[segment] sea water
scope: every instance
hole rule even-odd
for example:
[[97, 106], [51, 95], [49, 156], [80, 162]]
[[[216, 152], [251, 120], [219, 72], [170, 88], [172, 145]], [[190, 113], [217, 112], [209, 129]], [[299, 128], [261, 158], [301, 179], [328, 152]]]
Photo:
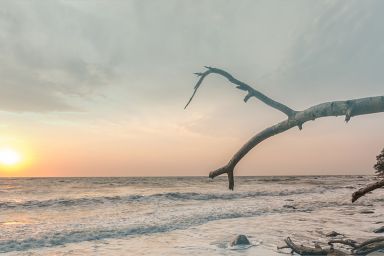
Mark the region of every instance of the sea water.
[[[285, 255], [286, 251], [278, 251], [276, 246], [284, 244], [283, 239], [289, 236], [295, 241], [313, 246], [313, 242], [318, 242], [322, 245], [326, 245], [328, 232], [335, 231], [343, 234], [348, 238], [362, 240], [382, 235], [373, 233], [374, 229], [384, 225], [384, 193], [379, 189], [351, 204], [351, 193], [372, 181], [373, 176], [286, 176], [284, 177], [236, 177], [235, 191], [228, 190], [226, 177], [220, 177], [213, 180], [203, 177], [108, 177], [86, 178], [0, 178], [0, 253], [11, 255], [268, 255]], [[246, 248], [231, 247], [230, 242], [238, 233], [247, 235], [253, 246]]]

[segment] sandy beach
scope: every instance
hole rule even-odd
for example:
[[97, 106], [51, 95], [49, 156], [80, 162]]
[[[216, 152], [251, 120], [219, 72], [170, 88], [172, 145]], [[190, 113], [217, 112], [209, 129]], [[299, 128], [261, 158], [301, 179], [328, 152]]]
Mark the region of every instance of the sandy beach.
[[[347, 238], [362, 240], [381, 235], [373, 233], [384, 216], [382, 194], [378, 192], [363, 198], [354, 204], [350, 204], [350, 196], [357, 183], [365, 184], [372, 177], [344, 176], [290, 177], [238, 177], [238, 189], [233, 192], [226, 189], [226, 179], [218, 179], [212, 182], [203, 177], [147, 178], [62, 178], [34, 179], [1, 179], [1, 190], [7, 194], [9, 199], [0, 203], [0, 216], [2, 231], [0, 239], [0, 251], [6, 255], [218, 255], [263, 255], [267, 256], [284, 255], [284, 251], [277, 250], [277, 246], [284, 244], [283, 240], [288, 236], [299, 243], [313, 245], [314, 240], [325, 246], [328, 240], [326, 234], [332, 231], [342, 233]], [[247, 249], [234, 248], [229, 245], [232, 239], [239, 234], [246, 234], [253, 246]]]

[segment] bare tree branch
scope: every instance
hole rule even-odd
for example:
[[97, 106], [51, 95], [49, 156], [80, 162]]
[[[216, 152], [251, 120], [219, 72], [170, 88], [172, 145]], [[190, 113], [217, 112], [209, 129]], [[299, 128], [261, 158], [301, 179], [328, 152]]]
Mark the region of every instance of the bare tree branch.
[[302, 111], [296, 111], [279, 102], [275, 101], [254, 89], [248, 85], [236, 79], [226, 71], [217, 68], [207, 67], [209, 69], [203, 73], [197, 73], [200, 78], [197, 83], [193, 94], [186, 106], [187, 107], [206, 76], [212, 73], [218, 74], [224, 76], [232, 83], [238, 85], [237, 88], [248, 91], [245, 101], [254, 96], [268, 105], [284, 113], [289, 117], [286, 120], [267, 128], [254, 136], [244, 145], [240, 149], [225, 166], [218, 169], [210, 173], [208, 177], [213, 178], [227, 172], [229, 180], [229, 189], [233, 190], [234, 186], [233, 172], [236, 165], [251, 149], [263, 141], [273, 136], [286, 131], [296, 126], [301, 130], [304, 123], [308, 121], [323, 117], [334, 116], [345, 116], [345, 121], [347, 122], [354, 116], [369, 114], [373, 113], [384, 112], [384, 96], [380, 96], [363, 98], [343, 101], [336, 101], [319, 104]]
[[378, 237], [370, 239], [369, 239], [359, 244], [354, 248], [352, 252], [356, 255], [366, 255], [373, 252], [384, 249], [384, 237]]
[[341, 251], [335, 249], [331, 247], [332, 248], [322, 248], [319, 246], [312, 247], [308, 247], [303, 245], [297, 245], [292, 241], [290, 237], [287, 237], [284, 241], [286, 242], [287, 246], [293, 250], [295, 252], [301, 255], [338, 255], [342, 256], [347, 254]]
[[341, 244], [351, 246], [349, 247], [356, 248], [358, 246], [357, 242], [355, 240], [347, 239], [333, 239], [328, 242], [329, 245], [337, 244]]
[[368, 245], [373, 243], [384, 242], [384, 237], [374, 237], [376, 238], [372, 238], [362, 242], [359, 244], [354, 247], [356, 248], [361, 248]]
[[381, 180], [374, 183], [369, 184], [365, 187], [362, 188], [358, 190], [352, 194], [352, 203], [354, 202], [361, 197], [370, 192], [376, 189], [380, 188], [384, 186], [384, 179]]
[[[328, 242], [331, 247], [329, 248], [323, 248], [318, 245], [314, 247], [310, 247], [296, 244], [288, 237], [284, 241], [286, 242], [286, 246], [278, 247], [278, 249], [291, 248], [295, 252], [301, 255], [361, 255], [366, 255], [373, 252], [378, 251], [384, 248], [384, 237], [378, 237], [366, 240], [359, 244], [355, 241], [350, 239], [335, 239]], [[333, 244], [341, 244], [346, 245], [351, 247], [351, 253], [353, 254], [347, 253], [333, 248]]]
[[238, 89], [249, 92], [244, 99], [246, 103], [251, 97], [255, 97], [266, 104], [284, 113], [289, 117], [294, 115], [295, 111], [287, 106], [268, 97], [245, 83], [238, 80], [231, 75], [227, 72], [221, 69], [210, 67], [206, 67], [207, 71], [200, 73], [194, 73], [200, 77], [197, 83], [194, 88], [194, 91], [190, 99], [186, 105], [185, 108], [189, 105], [206, 76], [210, 74], [218, 74], [223, 76], [229, 80], [232, 83], [236, 85]]

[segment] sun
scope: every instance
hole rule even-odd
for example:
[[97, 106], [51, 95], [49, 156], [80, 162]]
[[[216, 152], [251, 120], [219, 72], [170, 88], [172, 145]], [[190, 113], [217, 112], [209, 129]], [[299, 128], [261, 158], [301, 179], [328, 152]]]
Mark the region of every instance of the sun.
[[8, 166], [12, 166], [16, 165], [20, 163], [22, 159], [21, 154], [15, 150], [14, 150], [10, 148], [3, 148], [5, 149], [0, 149], [0, 164]]

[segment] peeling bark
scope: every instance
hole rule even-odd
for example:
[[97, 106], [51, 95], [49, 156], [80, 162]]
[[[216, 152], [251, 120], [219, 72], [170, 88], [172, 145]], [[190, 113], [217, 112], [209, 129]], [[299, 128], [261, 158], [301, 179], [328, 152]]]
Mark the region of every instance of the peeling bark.
[[234, 190], [234, 169], [238, 162], [254, 147], [263, 141], [273, 136], [286, 131], [296, 126], [301, 130], [304, 123], [308, 121], [312, 121], [322, 117], [335, 116], [344, 116], [347, 123], [351, 118], [355, 116], [381, 112], [384, 112], [384, 96], [371, 97], [341, 101], [326, 102], [321, 104], [315, 105], [302, 111], [297, 111], [287, 106], [268, 97], [245, 83], [238, 80], [226, 71], [217, 68], [207, 67], [206, 71], [202, 73], [194, 73], [200, 77], [194, 88], [194, 91], [185, 108], [189, 105], [205, 78], [211, 74], [217, 74], [226, 78], [232, 83], [236, 85], [238, 89], [248, 92], [244, 100], [246, 102], [252, 97], [256, 98], [275, 109], [280, 111], [287, 115], [287, 119], [270, 127], [265, 129], [253, 137], [245, 144], [239, 150], [226, 165], [210, 173], [208, 177], [213, 178], [225, 173], [228, 175], [229, 185], [229, 189]]

